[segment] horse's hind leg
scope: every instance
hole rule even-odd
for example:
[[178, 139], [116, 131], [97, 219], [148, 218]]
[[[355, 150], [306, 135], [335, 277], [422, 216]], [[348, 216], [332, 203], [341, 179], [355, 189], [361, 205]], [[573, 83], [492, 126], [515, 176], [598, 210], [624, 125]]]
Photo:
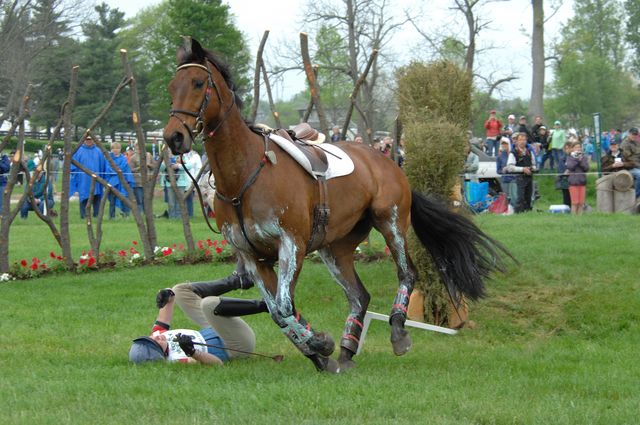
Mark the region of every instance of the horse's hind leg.
[[319, 251], [320, 255], [333, 277], [343, 289], [349, 302], [350, 312], [345, 323], [344, 331], [340, 342], [341, 350], [338, 360], [341, 372], [355, 366], [352, 358], [357, 352], [363, 327], [363, 320], [370, 300], [370, 296], [361, 281], [355, 270], [353, 262], [353, 253], [357, 243], [339, 243], [331, 243], [331, 248], [324, 248]]
[[410, 336], [404, 328], [410, 295], [413, 289], [416, 277], [416, 272], [407, 249], [406, 235], [409, 219], [409, 214], [403, 214], [398, 206], [394, 206], [374, 212], [373, 219], [375, 228], [382, 233], [392, 256], [396, 264], [399, 283], [399, 287], [392, 306], [389, 320], [391, 327], [391, 341], [395, 355], [402, 355], [408, 351], [412, 344]]

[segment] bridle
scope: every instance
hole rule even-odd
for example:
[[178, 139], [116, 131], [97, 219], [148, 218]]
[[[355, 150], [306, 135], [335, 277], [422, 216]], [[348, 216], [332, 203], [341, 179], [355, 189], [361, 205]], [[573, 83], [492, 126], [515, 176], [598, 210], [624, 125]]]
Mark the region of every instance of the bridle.
[[[198, 112], [180, 109], [170, 109], [170, 118], [176, 118], [183, 126], [187, 131], [190, 136], [192, 143], [195, 143], [195, 138], [205, 129], [204, 114], [210, 100], [212, 89], [214, 89], [220, 106], [224, 104], [218, 87], [212, 77], [212, 73], [208, 66], [208, 61], [203, 65], [194, 63], [190, 63], [179, 66], [176, 70], [176, 74], [181, 70], [192, 67], [203, 69], [207, 72], [207, 86], [204, 92], [204, 97]], [[211, 138], [228, 117], [232, 109], [235, 105], [235, 93], [230, 89], [232, 99], [231, 103], [218, 123], [215, 128], [207, 133], [207, 137]], [[196, 123], [194, 129], [190, 128], [186, 121], [176, 114], [182, 114], [194, 117], [196, 118]]]

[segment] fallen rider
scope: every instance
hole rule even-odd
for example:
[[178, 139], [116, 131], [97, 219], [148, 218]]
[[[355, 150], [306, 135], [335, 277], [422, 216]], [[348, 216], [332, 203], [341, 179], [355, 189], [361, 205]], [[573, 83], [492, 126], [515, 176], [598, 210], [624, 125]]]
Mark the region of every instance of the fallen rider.
[[[129, 360], [135, 363], [160, 360], [166, 360], [172, 362], [195, 362], [221, 365], [230, 360], [245, 357], [252, 353], [255, 347], [255, 334], [249, 325], [238, 316], [268, 312], [265, 302], [261, 300], [249, 300], [223, 297], [219, 296], [235, 289], [250, 289], [254, 284], [248, 280], [245, 273], [234, 272], [231, 276], [217, 281], [182, 283], [173, 287], [160, 290], [156, 298], [156, 304], [159, 310], [156, 320], [152, 328], [150, 336], [142, 336], [134, 340], [129, 352]], [[203, 328], [199, 331], [187, 329], [179, 329], [171, 330], [174, 308], [176, 303], [191, 320]]]

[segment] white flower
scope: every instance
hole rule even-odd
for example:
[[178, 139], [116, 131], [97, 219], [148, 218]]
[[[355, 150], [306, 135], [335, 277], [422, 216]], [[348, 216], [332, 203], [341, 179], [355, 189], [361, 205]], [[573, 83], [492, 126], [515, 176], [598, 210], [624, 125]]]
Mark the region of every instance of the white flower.
[[154, 250], [154, 254], [156, 254], [160, 253], [162, 249], [158, 246], [155, 246]]
[[140, 259], [141, 257], [142, 256], [138, 253], [134, 253], [131, 257], [130, 262], [132, 263]]
[[89, 255], [88, 255], [84, 254], [86, 255], [81, 255], [80, 258], [82, 260], [87, 260], [89, 257]]
[[12, 276], [8, 273], [2, 273], [4, 274], [0, 275], [0, 282], [3, 282], [8, 281], [12, 279]]

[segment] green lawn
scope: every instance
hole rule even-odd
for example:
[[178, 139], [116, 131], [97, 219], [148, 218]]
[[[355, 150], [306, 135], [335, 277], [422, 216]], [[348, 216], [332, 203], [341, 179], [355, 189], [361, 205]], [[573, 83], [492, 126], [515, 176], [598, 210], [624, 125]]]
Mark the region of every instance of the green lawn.
[[[316, 373], [310, 362], [295, 350], [266, 315], [248, 318], [258, 337], [257, 352], [286, 355], [283, 364], [259, 358], [235, 362], [220, 368], [159, 364], [136, 366], [127, 363], [127, 353], [132, 337], [147, 333], [155, 316], [154, 296], [158, 289], [186, 280], [199, 280], [224, 276], [233, 269], [233, 264], [203, 264], [192, 266], [154, 266], [78, 274], [68, 273], [0, 284], [0, 405], [0, 424], [79, 424], [170, 423], [271, 424], [362, 423], [385, 424], [635, 424], [640, 405], [638, 355], [640, 344], [640, 305], [637, 254], [640, 250], [637, 216], [595, 214], [576, 217], [535, 213], [506, 217], [482, 215], [475, 218], [482, 228], [508, 246], [521, 263], [488, 283], [488, 298], [471, 306], [471, 318], [479, 325], [454, 337], [412, 329], [413, 349], [403, 357], [395, 357], [390, 349], [388, 325], [373, 321], [356, 369], [344, 375], [332, 376]], [[348, 305], [339, 287], [333, 283], [323, 265], [307, 261], [297, 289], [296, 306], [317, 329], [327, 330], [338, 340]], [[388, 314], [396, 290], [395, 272], [389, 260], [358, 265], [359, 273], [372, 295], [370, 310]], [[12, 230], [12, 241], [23, 240], [23, 246], [15, 247], [17, 257], [51, 249], [38, 241], [43, 229], [27, 222]], [[104, 246], [131, 244], [133, 226], [124, 221], [111, 223]], [[162, 222], [163, 240], [181, 241], [180, 224]], [[210, 237], [197, 221], [194, 232], [198, 240]], [[174, 323], [182, 328], [191, 325], [181, 312]], [[74, 232], [80, 240], [82, 225], [74, 223]], [[239, 296], [258, 297], [256, 288]]]

